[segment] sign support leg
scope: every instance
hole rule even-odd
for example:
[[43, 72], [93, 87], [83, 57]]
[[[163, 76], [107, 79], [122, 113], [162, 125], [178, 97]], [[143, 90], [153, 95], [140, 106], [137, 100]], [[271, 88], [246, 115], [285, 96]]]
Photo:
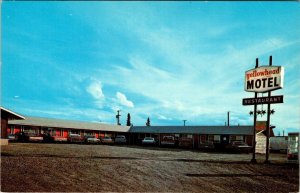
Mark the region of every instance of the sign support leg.
[[[257, 163], [255, 155], [256, 151], [256, 121], [257, 117], [256, 113], [257, 109], [257, 105], [255, 103], [254, 108], [254, 121], [253, 136], [252, 144], [253, 148], [253, 153], [251, 161], [251, 163]], [[256, 64], [255, 68], [259, 67], [258, 66], [258, 58], [256, 58]], [[257, 92], [255, 92], [255, 100], [257, 97]]]
[[[267, 126], [266, 130], [267, 128], [266, 132], [267, 130], [266, 146], [266, 158], [264, 163], [270, 163], [269, 158], [269, 146], [270, 130], [270, 111], [271, 105], [269, 102], [267, 112], [267, 123], [266, 128]], [[272, 56], [270, 56], [269, 61], [269, 66], [272, 66]], [[268, 91], [268, 97], [271, 97], [271, 91]]]
[[[256, 121], [257, 117], [256, 113], [257, 109], [257, 105], [255, 103], [254, 108], [254, 121], [253, 136], [252, 144], [253, 146], [253, 153], [251, 161], [251, 163], [257, 163], [255, 156], [256, 152]], [[255, 98], [257, 98], [257, 92], [255, 92]]]

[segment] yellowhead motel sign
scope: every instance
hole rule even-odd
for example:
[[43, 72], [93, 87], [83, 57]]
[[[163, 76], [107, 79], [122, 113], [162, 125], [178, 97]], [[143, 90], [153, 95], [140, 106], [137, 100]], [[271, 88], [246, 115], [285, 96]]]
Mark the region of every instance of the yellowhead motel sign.
[[[279, 89], [283, 88], [284, 72], [284, 68], [280, 66], [262, 66], [246, 71], [245, 74], [244, 91], [251, 92], [262, 93]], [[280, 96], [274, 96], [255, 98], [244, 98], [243, 101], [243, 105], [267, 104], [282, 103], [283, 103], [283, 95], [278, 95]]]
[[[284, 68], [280, 66], [272, 66], [272, 56], [270, 56], [269, 61], [269, 66], [262, 66], [258, 67], [258, 57], [256, 60], [256, 65], [254, 69], [249, 70], [245, 72], [244, 90], [248, 92], [255, 92], [255, 98], [243, 98], [243, 105], [254, 105], [254, 118], [253, 141], [253, 156], [251, 162], [256, 163], [255, 155], [256, 137], [256, 131], [257, 119], [256, 121], [257, 115], [257, 104], [268, 104], [266, 128], [267, 129], [266, 152], [266, 158], [265, 163], [269, 163], [269, 148], [270, 126], [270, 114], [273, 112], [269, 109], [271, 108], [271, 104], [276, 103], [283, 103], [283, 95], [275, 96], [271, 96], [271, 91], [283, 88]], [[257, 97], [257, 93], [264, 93], [268, 91], [268, 97]]]
[[283, 87], [284, 69], [283, 67], [279, 66], [263, 66], [256, 68], [246, 71], [245, 76], [245, 91], [250, 92], [257, 92], [261, 93], [274, 90], [280, 89]]

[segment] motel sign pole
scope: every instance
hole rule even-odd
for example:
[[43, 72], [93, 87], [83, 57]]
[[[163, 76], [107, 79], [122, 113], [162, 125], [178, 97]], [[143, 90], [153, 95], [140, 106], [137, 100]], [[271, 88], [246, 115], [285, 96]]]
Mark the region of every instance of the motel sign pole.
[[[271, 104], [269, 103], [268, 102], [267, 113], [267, 132], [266, 147], [266, 158], [264, 163], [269, 163], [269, 146], [270, 130], [270, 108]], [[269, 59], [269, 66], [272, 66], [272, 56], [270, 56]], [[271, 97], [271, 91], [268, 91], [268, 97]]]
[[[254, 115], [254, 123], [253, 134], [253, 138], [252, 142], [253, 146], [253, 153], [251, 162], [253, 163], [257, 163], [255, 156], [256, 150], [256, 122], [257, 116], [255, 112]], [[259, 64], [258, 58], [256, 58], [256, 63], [255, 68], [258, 68], [258, 64]], [[254, 108], [254, 112], [258, 111], [257, 110], [257, 106], [255, 103]], [[256, 100], [257, 96], [257, 92], [255, 92], [255, 97], [254, 97]]]

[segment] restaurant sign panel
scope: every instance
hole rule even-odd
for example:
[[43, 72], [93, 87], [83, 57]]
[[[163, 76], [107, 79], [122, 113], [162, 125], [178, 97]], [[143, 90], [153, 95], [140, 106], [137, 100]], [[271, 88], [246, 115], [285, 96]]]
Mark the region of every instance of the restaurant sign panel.
[[283, 88], [284, 70], [284, 68], [280, 66], [263, 66], [249, 70], [245, 72], [245, 78], [244, 87], [245, 91], [250, 92], [255, 92], [262, 93]]
[[243, 102], [243, 105], [253, 105], [264, 104], [268, 104], [283, 103], [283, 95], [280, 95], [276, 96], [265, 97], [253, 98], [244, 98], [242, 102]]

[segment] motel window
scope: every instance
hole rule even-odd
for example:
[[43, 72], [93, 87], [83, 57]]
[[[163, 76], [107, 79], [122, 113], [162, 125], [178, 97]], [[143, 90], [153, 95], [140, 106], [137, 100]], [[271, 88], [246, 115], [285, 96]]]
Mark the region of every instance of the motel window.
[[112, 134], [108, 133], [110, 134], [106, 133], [105, 132], [105, 137], [112, 137]]
[[236, 136], [236, 140], [239, 141], [243, 141], [243, 136]]
[[208, 141], [214, 141], [214, 135], [208, 135]]
[[85, 136], [94, 136], [95, 135], [94, 132], [90, 131], [86, 131], [84, 132]]
[[76, 134], [80, 135], [80, 130], [71, 130], [70, 134]]
[[236, 141], [236, 136], [230, 136], [230, 141]]
[[214, 141], [216, 142], [220, 142], [220, 135], [214, 135]]
[[37, 133], [35, 128], [34, 130], [33, 128], [28, 126], [24, 126], [23, 129], [24, 129], [24, 133], [28, 134], [29, 135], [33, 135]]
[[243, 136], [230, 136], [230, 141], [243, 141], [244, 140]]

